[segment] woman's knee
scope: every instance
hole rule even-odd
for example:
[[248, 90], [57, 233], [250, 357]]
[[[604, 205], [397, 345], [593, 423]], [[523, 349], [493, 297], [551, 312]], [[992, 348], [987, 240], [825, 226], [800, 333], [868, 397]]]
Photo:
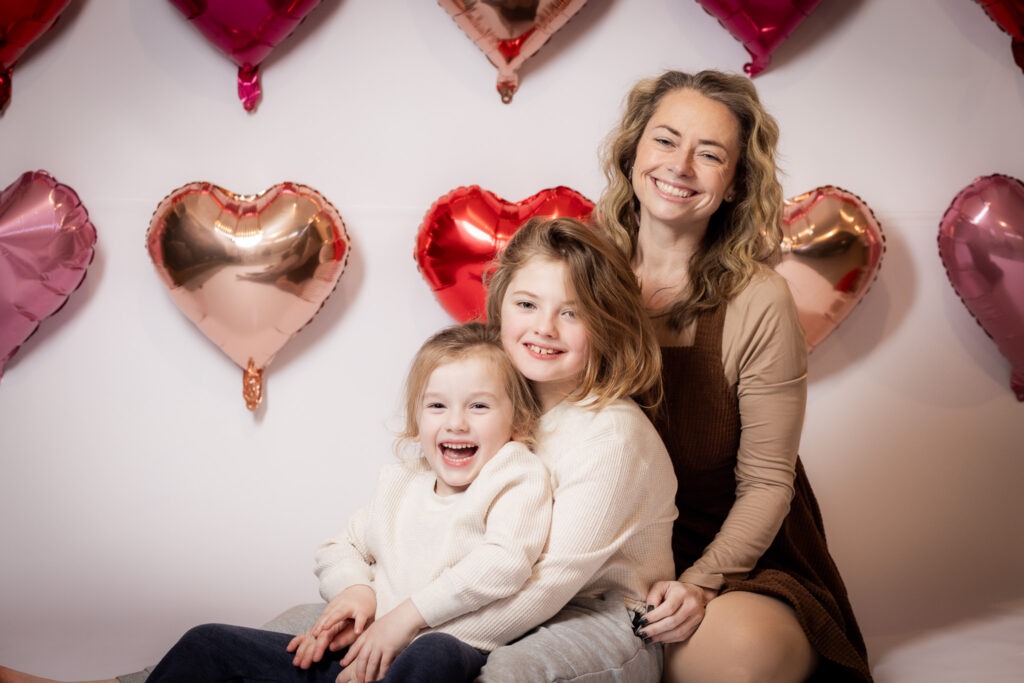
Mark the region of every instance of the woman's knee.
[[744, 683], [769, 680], [798, 682], [806, 679], [814, 669], [816, 656], [792, 609], [776, 599], [756, 594], [735, 592], [724, 594], [709, 603], [704, 621], [688, 642], [667, 645], [665, 653], [665, 683]]

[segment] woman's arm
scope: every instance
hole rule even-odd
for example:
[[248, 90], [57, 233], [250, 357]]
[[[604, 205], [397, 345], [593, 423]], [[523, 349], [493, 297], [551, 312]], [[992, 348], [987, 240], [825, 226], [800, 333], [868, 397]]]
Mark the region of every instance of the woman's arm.
[[794, 304], [786, 281], [772, 271], [757, 279], [728, 306], [723, 337], [723, 358], [727, 378], [735, 378], [741, 423], [741, 436], [735, 471], [737, 485], [735, 502], [719, 532], [696, 563], [684, 572], [679, 580], [717, 590], [727, 576], [741, 576], [751, 571], [773, 540], [789, 510], [806, 402], [806, 345]]

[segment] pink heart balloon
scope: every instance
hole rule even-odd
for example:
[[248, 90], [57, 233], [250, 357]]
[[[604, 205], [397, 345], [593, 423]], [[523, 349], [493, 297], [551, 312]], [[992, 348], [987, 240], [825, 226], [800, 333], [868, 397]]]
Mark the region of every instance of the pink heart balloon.
[[498, 70], [497, 89], [504, 103], [510, 103], [519, 85], [519, 70], [524, 62], [532, 56], [585, 4], [587, 0], [438, 0], [439, 4], [448, 12], [469, 38], [473, 40]]
[[775, 50], [816, 6], [821, 0], [755, 0], [744, 2], [737, 0], [698, 0], [699, 4], [738, 40], [742, 43], [753, 59], [742, 67], [749, 76], [754, 77], [764, 70], [770, 63], [772, 54]]
[[883, 233], [870, 208], [856, 195], [835, 186], [824, 186], [786, 200], [784, 208], [782, 258], [776, 269], [788, 282], [797, 306], [799, 318], [805, 333], [808, 350], [812, 350], [838, 326], [862, 300], [877, 276], [885, 249]]
[[73, 189], [58, 182], [44, 170], [25, 173], [0, 193], [0, 378], [6, 364], [17, 350], [37, 329], [41, 321], [57, 312], [66, 302], [71, 293], [79, 287], [93, 258], [97, 234], [86, 209]]
[[314, 189], [292, 183], [277, 184], [260, 195], [237, 195], [209, 183], [194, 182], [173, 191], [156, 207], [147, 235], [147, 246], [151, 259], [175, 303], [209, 339], [243, 369], [243, 395], [250, 410], [255, 410], [262, 396], [262, 373], [278, 351], [313, 318], [334, 289], [346, 265], [350, 248], [344, 224], [336, 209]]
[[321, 0], [170, 0], [203, 34], [210, 41], [238, 65], [238, 95], [247, 111], [254, 111], [262, 94], [259, 82], [259, 66], [277, 45], [294, 31], [305, 17], [320, 4]]
[[1024, 182], [1005, 175], [995, 174], [978, 178], [956, 195], [940, 222], [938, 240], [939, 253], [950, 283], [969, 311], [1011, 365], [1011, 387], [1019, 401], [1024, 401]]

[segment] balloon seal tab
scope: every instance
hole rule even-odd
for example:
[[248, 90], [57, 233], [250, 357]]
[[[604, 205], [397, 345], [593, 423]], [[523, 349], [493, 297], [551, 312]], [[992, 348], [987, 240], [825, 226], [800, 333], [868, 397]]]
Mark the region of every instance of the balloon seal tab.
[[497, 90], [504, 104], [510, 104], [517, 89], [517, 83], [508, 81], [500, 81], [497, 85]]
[[245, 110], [249, 112], [254, 111], [262, 95], [259, 79], [259, 66], [244, 65], [239, 67], [237, 80], [238, 82], [238, 96], [242, 103]]
[[251, 411], [255, 411], [262, 400], [263, 388], [262, 378], [263, 372], [263, 368], [256, 368], [252, 359], [249, 359], [248, 365], [243, 372], [243, 397], [246, 403], [246, 407]]

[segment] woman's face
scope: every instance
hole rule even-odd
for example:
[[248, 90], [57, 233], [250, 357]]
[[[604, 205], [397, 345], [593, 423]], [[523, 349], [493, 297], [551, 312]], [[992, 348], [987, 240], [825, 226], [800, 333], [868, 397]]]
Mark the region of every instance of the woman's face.
[[723, 104], [690, 89], [679, 89], [664, 95], [647, 124], [638, 143], [632, 174], [633, 189], [640, 203], [640, 227], [656, 222], [677, 229], [706, 230], [711, 217], [724, 201], [731, 201], [736, 170], [740, 158], [739, 123], [731, 111]]
[[577, 389], [589, 355], [589, 333], [576, 313], [577, 303], [575, 294], [568, 282], [566, 265], [562, 262], [534, 256], [521, 266], [512, 278], [502, 300], [501, 315], [501, 341], [516, 368], [531, 382], [545, 412]]

